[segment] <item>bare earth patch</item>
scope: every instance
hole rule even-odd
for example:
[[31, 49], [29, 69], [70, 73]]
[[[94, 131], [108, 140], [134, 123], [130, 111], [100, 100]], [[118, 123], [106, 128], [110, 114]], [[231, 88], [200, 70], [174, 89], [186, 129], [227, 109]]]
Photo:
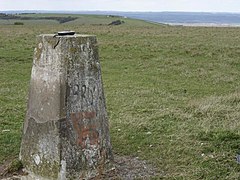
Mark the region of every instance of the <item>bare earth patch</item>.
[[12, 160], [8, 160], [4, 162], [4, 163], [0, 165], [0, 179], [6, 179], [11, 180], [20, 179], [19, 177], [23, 175], [25, 175], [25, 174], [22, 169], [23, 168], [17, 168], [15, 164], [16, 169], [14, 169], [13, 164], [15, 161], [11, 159]]
[[[111, 180], [116, 179], [122, 179], [126, 180], [137, 179], [149, 179], [152, 177], [156, 177], [158, 174], [157, 169], [152, 166], [145, 161], [141, 160], [138, 157], [121, 156], [115, 154], [114, 159], [114, 166], [115, 168], [103, 175], [93, 178], [91, 180], [107, 179]], [[24, 171], [20, 170], [18, 172], [10, 173], [6, 173], [7, 164], [0, 166], [0, 179], [9, 180], [20, 180], [21, 176], [22, 176]]]
[[124, 179], [128, 180], [133, 179], [150, 179], [150, 177], [154, 177], [158, 175], [157, 169], [155, 168], [151, 165], [146, 162], [147, 161], [139, 160], [137, 157], [121, 156], [115, 154], [114, 157], [114, 163], [115, 169], [105, 175], [103, 175], [100, 177], [93, 178], [94, 180], [101, 179], [111, 179], [109, 180], [116, 179]]

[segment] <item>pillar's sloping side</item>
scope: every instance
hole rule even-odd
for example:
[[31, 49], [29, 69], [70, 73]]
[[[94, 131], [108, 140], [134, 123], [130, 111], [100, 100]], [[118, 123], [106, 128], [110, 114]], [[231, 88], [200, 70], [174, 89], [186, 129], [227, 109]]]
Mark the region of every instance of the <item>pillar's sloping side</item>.
[[33, 63], [26, 118], [24, 124], [20, 158], [29, 173], [35, 176], [50, 179], [77, 179], [93, 177], [108, 170], [111, 166], [112, 157], [106, 108], [101, 76], [101, 72], [96, 37], [88, 35], [58, 36], [50, 35], [41, 35], [37, 37], [37, 45], [35, 49]]

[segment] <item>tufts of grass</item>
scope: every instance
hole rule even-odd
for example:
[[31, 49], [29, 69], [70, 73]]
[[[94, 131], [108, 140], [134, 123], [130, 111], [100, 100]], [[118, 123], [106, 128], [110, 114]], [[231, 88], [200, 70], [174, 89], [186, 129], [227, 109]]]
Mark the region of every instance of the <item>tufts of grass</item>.
[[189, 103], [190, 108], [194, 117], [200, 119], [199, 124], [202, 128], [203, 129], [207, 130], [224, 129], [230, 130], [239, 131], [240, 125], [239, 119], [240, 117], [240, 96], [239, 92], [234, 92], [227, 95], [221, 96], [212, 96], [199, 100], [191, 100]]

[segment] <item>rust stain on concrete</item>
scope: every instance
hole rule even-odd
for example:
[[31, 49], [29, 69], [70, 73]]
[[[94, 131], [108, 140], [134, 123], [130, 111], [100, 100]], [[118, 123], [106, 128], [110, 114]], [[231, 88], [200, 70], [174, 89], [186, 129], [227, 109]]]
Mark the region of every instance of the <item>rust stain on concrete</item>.
[[92, 112], [84, 112], [72, 113], [71, 116], [71, 120], [73, 124], [73, 126], [78, 136], [77, 139], [77, 144], [81, 146], [82, 148], [86, 148], [88, 144], [89, 145], [97, 145], [99, 141], [99, 133], [98, 133], [96, 125], [86, 124], [88, 125], [83, 125], [83, 122], [81, 122], [85, 119], [92, 119], [96, 117], [96, 112]]

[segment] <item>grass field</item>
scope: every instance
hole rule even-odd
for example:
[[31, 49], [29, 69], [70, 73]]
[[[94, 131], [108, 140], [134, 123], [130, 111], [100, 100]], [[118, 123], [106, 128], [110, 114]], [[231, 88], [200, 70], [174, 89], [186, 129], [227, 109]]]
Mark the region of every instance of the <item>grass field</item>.
[[119, 154], [135, 156], [147, 160], [159, 169], [160, 175], [156, 178], [173, 179], [240, 179], [240, 166], [235, 159], [240, 152], [240, 36], [240, 28], [186, 27], [176, 27], [157, 25], [136, 20], [124, 19], [125, 23], [119, 26], [107, 26], [106, 24], [120, 18], [108, 18], [104, 16], [80, 16], [77, 20], [62, 24], [46, 22], [46, 24], [32, 23], [27, 22], [24, 26], [0, 25], [0, 144], [0, 164], [9, 159], [17, 159], [20, 145], [22, 124], [25, 116], [29, 81], [32, 63], [33, 50], [35, 46], [35, 36], [42, 33], [52, 33], [66, 29], [70, 29], [80, 33], [97, 35], [99, 45], [101, 66], [111, 130], [111, 139], [114, 152]]

